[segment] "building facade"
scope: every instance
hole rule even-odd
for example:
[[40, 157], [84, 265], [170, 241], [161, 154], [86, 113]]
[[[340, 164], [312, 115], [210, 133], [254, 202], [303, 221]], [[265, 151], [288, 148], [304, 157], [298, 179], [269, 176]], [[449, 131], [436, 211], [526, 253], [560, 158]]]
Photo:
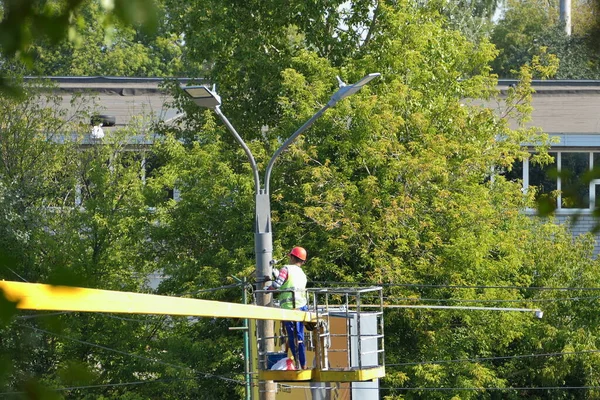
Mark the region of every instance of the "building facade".
[[[554, 159], [552, 163], [542, 166], [526, 160], [515, 165], [510, 178], [522, 181], [524, 191], [535, 185], [541, 195], [551, 196], [555, 208], [554, 215], [558, 222], [570, 224], [574, 236], [593, 231], [600, 221], [600, 217], [594, 215], [594, 211], [600, 203], [600, 81], [549, 80], [531, 82], [534, 89], [532, 119], [528, 125], [539, 127], [550, 136], [552, 142], [550, 152]], [[182, 115], [179, 110], [170, 105], [172, 99], [161, 86], [163, 80], [158, 78], [82, 77], [53, 77], [65, 108], [69, 107], [72, 96], [79, 93], [85, 93], [95, 96], [101, 116], [107, 118], [110, 126], [90, 125], [90, 135], [82, 142], [84, 146], [96, 143], [103, 138], [98, 138], [99, 128], [102, 135], [109, 135], [112, 130], [125, 127], [141, 115], [145, 115], [149, 126], [156, 122], [170, 122]], [[499, 111], [504, 107], [502, 100], [511, 86], [518, 83], [513, 80], [500, 80], [498, 87], [501, 94], [499, 102], [483, 104]], [[151, 134], [132, 138], [131, 149], [152, 145], [154, 139]], [[600, 253], [597, 234], [595, 255]], [[537, 210], [525, 210], [533, 216]], [[179, 79], [179, 83], [186, 83], [189, 79]], [[172, 196], [177, 197], [177, 191], [173, 190]]]
[[[555, 161], [546, 165], [540, 165], [528, 160], [515, 164], [510, 178], [522, 180], [524, 191], [535, 185], [540, 195], [547, 196], [554, 209], [554, 216], [559, 223], [569, 223], [573, 234], [577, 236], [595, 230], [600, 222], [600, 216], [595, 214], [595, 210], [600, 204], [600, 81], [554, 80], [556, 81], [534, 81], [533, 110], [532, 119], [528, 125], [539, 127], [549, 135], [551, 141], [550, 154]], [[511, 85], [516, 85], [517, 81], [501, 80], [499, 88], [504, 95]], [[596, 234], [595, 255], [600, 253], [599, 236]], [[536, 215], [536, 210], [526, 210], [529, 214]], [[501, 104], [491, 104], [488, 106], [500, 108]]]

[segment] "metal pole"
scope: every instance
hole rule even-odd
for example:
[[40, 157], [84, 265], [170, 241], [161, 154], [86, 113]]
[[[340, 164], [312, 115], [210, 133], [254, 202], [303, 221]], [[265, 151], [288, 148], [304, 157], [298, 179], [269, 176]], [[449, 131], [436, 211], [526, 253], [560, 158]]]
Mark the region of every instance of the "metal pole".
[[[268, 194], [261, 191], [256, 196], [255, 227], [255, 236], [256, 278], [259, 285], [264, 285], [269, 282], [272, 272], [272, 235], [270, 213], [270, 200]], [[274, 321], [259, 320], [257, 323], [257, 336], [261, 339], [258, 344], [258, 355], [273, 352], [275, 348], [274, 343]], [[262, 400], [275, 400], [275, 385], [273, 381], [259, 381], [259, 395]], [[268, 293], [260, 292], [256, 295], [257, 305], [267, 306], [271, 304], [272, 295]], [[259, 359], [259, 369], [261, 364]]]
[[560, 21], [565, 24], [565, 32], [567, 36], [571, 36], [571, 0], [560, 0], [559, 5], [560, 17]]
[[[265, 174], [264, 190], [260, 188], [260, 180], [257, 165], [249, 148], [226, 117], [220, 110], [220, 107], [215, 107], [215, 112], [234, 136], [245, 152], [252, 166], [256, 190], [255, 197], [255, 227], [254, 231], [256, 266], [256, 279], [259, 285], [266, 285], [270, 280], [272, 272], [272, 255], [273, 249], [269, 185], [271, 172], [277, 158], [298, 136], [312, 125], [332, 104], [328, 103], [317, 112], [307, 121], [278, 148], [268, 163]], [[261, 339], [258, 344], [259, 353], [265, 354], [274, 351], [274, 325], [273, 321], [258, 320], [257, 325], [257, 336]], [[259, 392], [262, 400], [275, 400], [275, 384], [271, 381], [259, 382]], [[257, 305], [266, 306], [271, 304], [272, 294], [257, 291]]]
[[[247, 318], [243, 319], [243, 334], [244, 356], [245, 389], [245, 400], [252, 400], [251, 379], [252, 381], [251, 375], [250, 358], [251, 360], [249, 341], [249, 322]], [[242, 283], [242, 296], [243, 304], [247, 304], [247, 296], [246, 285], [247, 281], [246, 277], [243, 277], [242, 280], [234, 276], [231, 277], [237, 281]]]
[[[249, 148], [233, 126], [222, 112], [219, 107], [215, 107], [215, 112], [245, 151], [252, 168], [255, 185], [255, 220], [254, 227], [256, 270], [257, 289], [263, 289], [257, 285], [264, 285], [270, 281], [271, 274], [272, 246], [272, 235], [270, 211], [270, 201], [268, 193], [261, 189], [258, 168], [254, 158]], [[258, 355], [274, 351], [274, 325], [273, 321], [258, 320], [257, 325], [257, 337], [261, 339], [258, 344]], [[259, 381], [259, 396], [264, 400], [275, 400], [275, 386], [273, 381]], [[258, 293], [256, 299], [257, 305], [268, 306], [271, 302], [271, 294], [265, 293]]]

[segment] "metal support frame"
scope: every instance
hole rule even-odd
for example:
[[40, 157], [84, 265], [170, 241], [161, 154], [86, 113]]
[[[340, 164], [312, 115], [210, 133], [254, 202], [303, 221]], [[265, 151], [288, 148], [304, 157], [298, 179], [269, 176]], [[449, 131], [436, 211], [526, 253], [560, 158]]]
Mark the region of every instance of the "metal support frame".
[[[277, 371], [259, 370], [259, 377], [279, 382], [290, 381], [317, 381], [322, 382], [329, 381], [350, 382], [367, 381], [379, 378], [385, 375], [384, 361], [383, 304], [383, 294], [381, 286], [369, 288], [343, 288], [327, 289], [323, 288], [307, 289], [309, 301], [311, 305], [310, 311], [315, 316], [314, 321], [313, 339], [315, 356], [315, 365], [313, 370], [291, 371]], [[380, 309], [375, 311], [369, 311], [368, 314], [376, 318], [374, 328], [376, 332], [364, 333], [364, 326], [362, 304], [366, 299], [376, 301], [380, 304]], [[346, 355], [346, 365], [332, 367], [329, 363], [329, 351], [343, 351]], [[330, 332], [332, 317], [345, 318], [345, 333], [334, 333]], [[345, 337], [346, 349], [330, 349], [332, 336]], [[375, 363], [365, 364], [363, 357], [370, 354], [377, 354]], [[376, 340], [378, 344], [367, 348], [363, 347], [363, 342]], [[352, 321], [357, 322], [353, 327]]]

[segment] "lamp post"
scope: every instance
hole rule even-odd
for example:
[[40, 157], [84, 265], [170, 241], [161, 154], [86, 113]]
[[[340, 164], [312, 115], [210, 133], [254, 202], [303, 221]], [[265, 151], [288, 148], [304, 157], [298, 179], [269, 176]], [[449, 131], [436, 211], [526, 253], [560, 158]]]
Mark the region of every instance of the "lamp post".
[[[252, 153], [244, 141], [220, 109], [221, 99], [213, 86], [212, 90], [205, 86], [181, 86], [182, 90], [186, 92], [199, 107], [213, 109], [244, 150], [251, 165], [254, 177], [255, 191], [255, 216], [254, 229], [256, 268], [257, 281], [264, 277], [269, 281], [272, 273], [272, 235], [269, 184], [272, 169], [278, 156], [301, 134], [307, 129], [329, 108], [334, 106], [341, 100], [357, 92], [365, 85], [380, 75], [378, 72], [367, 75], [354, 84], [347, 85], [338, 77], [339, 88], [331, 97], [327, 104], [320, 109], [283, 143], [275, 152], [267, 165], [262, 186], [257, 165]], [[257, 334], [263, 343], [259, 343], [259, 349], [266, 352], [273, 351], [274, 347], [273, 339], [274, 333], [273, 324], [266, 321], [257, 321]], [[271, 294], [257, 294], [257, 305], [269, 305]], [[264, 387], [261, 393], [273, 393], [273, 388]]]

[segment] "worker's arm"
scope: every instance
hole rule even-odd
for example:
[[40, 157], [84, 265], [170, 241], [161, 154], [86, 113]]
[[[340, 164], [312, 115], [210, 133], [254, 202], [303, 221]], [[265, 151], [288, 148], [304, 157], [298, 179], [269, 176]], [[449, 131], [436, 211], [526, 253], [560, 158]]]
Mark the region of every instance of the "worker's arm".
[[285, 282], [287, 280], [288, 274], [288, 270], [285, 266], [279, 270], [279, 274], [277, 278], [277, 279], [272, 282], [271, 286], [268, 287], [267, 290], [276, 290], [280, 288]]

